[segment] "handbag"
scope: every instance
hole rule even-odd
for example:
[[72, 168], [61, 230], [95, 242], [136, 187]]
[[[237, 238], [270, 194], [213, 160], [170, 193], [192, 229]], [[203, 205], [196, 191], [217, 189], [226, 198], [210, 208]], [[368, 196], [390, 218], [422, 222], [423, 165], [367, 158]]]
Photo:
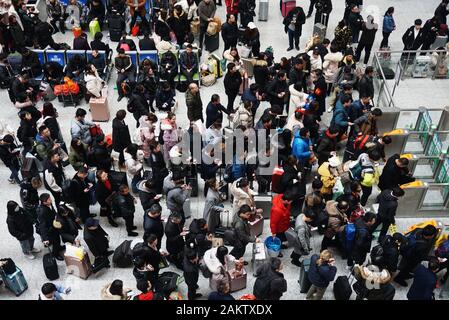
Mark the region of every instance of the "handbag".
[[211, 74], [204, 76], [201, 79], [203, 86], [207, 86], [205, 87], [211, 86], [216, 83], [216, 78], [214, 74], [212, 72]]

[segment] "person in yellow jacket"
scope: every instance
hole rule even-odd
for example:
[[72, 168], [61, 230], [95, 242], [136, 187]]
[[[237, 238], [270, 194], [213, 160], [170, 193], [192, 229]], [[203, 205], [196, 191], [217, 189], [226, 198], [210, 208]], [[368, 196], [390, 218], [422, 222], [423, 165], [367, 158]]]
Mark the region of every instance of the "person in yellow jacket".
[[338, 167], [340, 167], [341, 163], [340, 159], [336, 155], [330, 157], [328, 161], [323, 163], [318, 169], [318, 174], [320, 175], [320, 179], [323, 183], [323, 186], [321, 190], [323, 197], [326, 201], [331, 200], [333, 195], [333, 189], [337, 181], [339, 176], [339, 172]]

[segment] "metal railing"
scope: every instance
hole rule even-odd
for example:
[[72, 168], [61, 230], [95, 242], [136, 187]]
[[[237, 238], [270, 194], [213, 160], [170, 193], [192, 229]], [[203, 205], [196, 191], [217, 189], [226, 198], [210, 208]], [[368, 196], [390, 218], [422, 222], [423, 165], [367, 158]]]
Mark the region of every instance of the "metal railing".
[[376, 106], [381, 107], [396, 107], [391, 93], [387, 83], [381, 62], [376, 52], [373, 59], [373, 66], [376, 73], [374, 80], [374, 85], [377, 86], [377, 99]]

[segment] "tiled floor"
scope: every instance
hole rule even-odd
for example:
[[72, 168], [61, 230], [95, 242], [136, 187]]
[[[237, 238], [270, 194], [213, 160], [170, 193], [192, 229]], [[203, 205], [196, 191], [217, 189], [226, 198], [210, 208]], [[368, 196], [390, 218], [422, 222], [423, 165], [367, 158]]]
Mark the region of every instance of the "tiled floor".
[[[99, 299], [101, 287], [115, 279], [122, 279], [127, 287], [135, 288], [135, 280], [130, 269], [118, 269], [112, 268], [88, 279], [84, 280], [65, 274], [66, 268], [63, 263], [59, 263], [60, 279], [56, 282], [72, 287], [72, 293], [66, 299]], [[18, 242], [9, 235], [5, 223], [0, 223], [0, 257], [13, 257], [18, 266], [22, 269], [29, 284], [29, 289], [19, 299], [37, 299], [39, 289], [46, 280], [42, 266], [42, 252], [36, 260], [30, 261], [23, 257]], [[395, 50], [402, 50], [401, 38], [403, 33], [412, 23], [418, 16], [424, 20], [430, 18], [439, 0], [424, 1], [404, 0], [394, 4], [396, 8], [395, 18], [399, 29], [390, 36], [390, 46]], [[287, 36], [283, 31], [282, 18], [279, 12], [279, 1], [270, 0], [269, 20], [265, 22], [254, 21], [261, 31], [261, 49], [272, 46], [277, 60], [284, 56], [290, 57], [294, 52], [287, 53]], [[411, 87], [400, 96], [400, 106], [409, 107], [423, 105], [440, 107], [447, 99], [436, 94], [420, 95], [418, 89], [433, 90], [433, 84], [423, 80], [416, 80], [417, 86]], [[288, 290], [282, 299], [304, 299], [304, 295], [299, 293], [298, 278], [300, 269], [290, 264], [289, 257], [291, 250], [286, 250], [283, 260], [284, 264], [284, 274], [288, 282]], [[1, 206], [5, 209], [7, 201], [11, 199], [19, 201], [18, 186], [7, 184], [8, 169], [0, 165], [0, 175], [2, 179]], [[17, 111], [10, 103], [6, 91], [2, 90], [0, 96], [3, 106], [1, 118], [10, 124], [15, 130], [18, 126]], [[68, 144], [70, 123], [75, 111], [74, 108], [64, 108], [55, 102], [58, 108], [60, 125], [66, 141]], [[381, 23], [381, 17], [388, 6], [392, 5], [391, 1], [381, 0], [377, 1], [369, 0], [365, 2], [365, 17], [367, 11], [373, 12], [377, 21]], [[118, 109], [126, 109], [126, 100], [116, 103], [117, 93], [113, 88], [116, 77], [114, 73], [109, 83], [109, 106], [113, 116]], [[102, 223], [111, 237], [111, 247], [114, 248], [127, 238], [123, 223], [119, 229], [111, 229], [102, 217]], [[205, 106], [213, 93], [220, 93], [224, 104], [226, 99], [221, 78], [214, 86], [201, 88], [202, 99]], [[331, 33], [343, 13], [344, 0], [335, 0], [330, 19], [328, 36], [332, 38]], [[179, 105], [177, 116], [179, 125], [185, 127], [187, 120], [185, 109], [184, 95], [177, 93]], [[201, 217], [205, 200], [201, 197], [192, 200], [193, 217]], [[304, 24], [301, 46], [303, 48], [313, 29], [313, 17]], [[254, 278], [251, 274], [252, 270], [250, 265], [247, 288], [234, 294], [236, 297], [252, 292]], [[137, 232], [142, 236], [142, 209], [138, 206], [136, 217]], [[398, 219], [399, 230], [405, 230], [407, 226], [415, 223], [417, 219]], [[57, 42], [72, 43], [72, 35], [68, 32], [65, 36], [58, 33], [55, 37]], [[200, 292], [206, 295], [209, 291], [207, 279], [200, 277]], [[16, 299], [14, 295], [0, 287], [0, 299]], [[315, 253], [317, 252], [322, 239], [315, 233], [312, 240]], [[338, 275], [346, 274], [344, 261], [337, 259]], [[406, 290], [397, 287], [396, 299], [405, 299]], [[111, 132], [111, 123], [100, 123], [106, 134]], [[263, 238], [270, 234], [268, 220], [265, 220]], [[6, 221], [6, 210], [0, 210], [0, 221]], [[219, 7], [217, 13], [220, 17], [224, 17], [225, 8]], [[333, 299], [332, 291], [330, 287], [325, 296], [326, 299]], [[379, 30], [374, 48], [379, 46], [381, 35]], [[133, 118], [129, 116], [126, 120], [133, 129], [134, 123]], [[244, 259], [250, 260], [251, 256], [249, 245]], [[263, 103], [256, 118], [260, 116], [267, 104]], [[35, 246], [42, 248], [41, 240], [37, 238]], [[186, 287], [183, 283], [179, 289], [186, 295]], [[328, 123], [330, 114], [326, 114], [324, 121]], [[98, 213], [98, 206], [92, 208], [92, 212]], [[72, 175], [74, 170], [67, 170], [67, 175]], [[164, 206], [163, 216], [169, 214]], [[300, 0], [304, 3], [308, 6], [308, 1]], [[414, 120], [404, 119], [406, 123]], [[89, 109], [85, 104], [80, 107]], [[422, 87], [418, 84], [423, 81]]]

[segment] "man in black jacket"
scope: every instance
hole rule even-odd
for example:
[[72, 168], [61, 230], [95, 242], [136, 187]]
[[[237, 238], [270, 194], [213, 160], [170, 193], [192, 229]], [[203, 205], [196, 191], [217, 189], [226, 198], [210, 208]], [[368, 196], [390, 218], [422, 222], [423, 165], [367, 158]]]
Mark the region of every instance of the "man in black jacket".
[[20, 199], [24, 210], [26, 215], [27, 215], [29, 220], [34, 224], [37, 222], [37, 209], [39, 205], [39, 195], [37, 190], [42, 186], [42, 182], [40, 177], [31, 177], [33, 178], [24, 179], [20, 185]]
[[233, 14], [227, 14], [226, 19], [227, 17], [227, 20], [222, 26], [221, 32], [224, 43], [224, 51], [232, 47], [236, 47], [239, 36], [239, 33], [237, 25], [236, 18]]
[[373, 83], [374, 69], [372, 66], [368, 66], [365, 70], [365, 74], [363, 76], [360, 80], [358, 89], [360, 98], [361, 97], [370, 97], [372, 100], [374, 97], [374, 85]]
[[113, 211], [113, 215], [117, 217], [121, 217], [125, 220], [126, 228], [129, 237], [134, 237], [138, 235], [138, 233], [133, 231], [137, 229], [137, 228], [134, 224], [135, 203], [136, 201], [134, 197], [129, 193], [129, 187], [125, 185], [121, 185], [119, 188], [119, 193], [114, 199], [112, 205]]
[[33, 224], [28, 217], [24, 210], [14, 201], [8, 201], [7, 206], [7, 224], [9, 233], [19, 241], [23, 252], [26, 257], [30, 259], [35, 259], [35, 256], [31, 253], [37, 253], [41, 251], [38, 249], [34, 248], [34, 240], [35, 240], [33, 236], [34, 232], [33, 228]]
[[356, 264], [363, 265], [366, 259], [366, 255], [370, 252], [371, 248], [372, 237], [371, 226], [375, 223], [376, 219], [376, 215], [371, 212], [366, 212], [365, 215], [359, 218], [355, 222], [356, 230], [355, 234], [354, 245], [352, 249], [352, 253], [351, 257], [348, 257], [348, 266], [353, 265], [354, 260]]
[[149, 235], [153, 234], [157, 236], [158, 240], [158, 247], [160, 250], [163, 234], [164, 236], [164, 228], [163, 223], [161, 219], [161, 215], [162, 207], [158, 204], [153, 204], [150, 209], [145, 212], [144, 217], [143, 225], [144, 231], [144, 239], [148, 237]]
[[361, 17], [360, 11], [357, 5], [352, 3], [351, 7], [351, 11], [348, 17], [348, 22], [352, 35], [352, 43], [358, 43], [359, 41], [359, 35], [364, 21], [362, 15]]
[[199, 271], [199, 258], [195, 250], [187, 250], [184, 257], [183, 262], [183, 269], [184, 273], [183, 273], [185, 281], [188, 287], [188, 299], [193, 300], [202, 297], [202, 294], [196, 292], [198, 287]]
[[224, 79], [224, 84], [225, 92], [228, 98], [227, 110], [229, 114], [234, 113], [234, 102], [239, 92], [240, 86], [242, 82], [242, 78], [240, 73], [235, 64], [231, 62], [227, 66], [227, 72]]
[[76, 206], [79, 210], [80, 217], [83, 223], [91, 216], [89, 209], [90, 205], [90, 197], [89, 193], [91, 188], [94, 187], [92, 183], [88, 182], [87, 178], [88, 174], [88, 170], [84, 167], [81, 167], [73, 178], [71, 182], [71, 191], [73, 196], [74, 202]]
[[112, 254], [115, 251], [108, 250], [109, 246], [109, 236], [100, 225], [98, 219], [88, 218], [84, 226], [84, 239], [89, 249], [94, 256], [97, 261], [99, 257], [100, 258], [105, 258]]
[[333, 9], [331, 0], [317, 0], [315, 7], [316, 9], [315, 19], [314, 23], [321, 23], [323, 19], [324, 14], [326, 14], [326, 18], [324, 18], [324, 23], [327, 27], [329, 19], [330, 14], [332, 10]]
[[[438, 34], [438, 31], [440, 27], [440, 22], [438, 17], [435, 16], [430, 19], [426, 21], [422, 29], [423, 35], [423, 43], [421, 49], [422, 50], [429, 50], [431, 45], [434, 43]], [[422, 53], [423, 55], [426, 53]]]
[[132, 113], [136, 121], [136, 128], [139, 128], [140, 124], [139, 119], [144, 115], [148, 115], [150, 108], [150, 106], [144, 94], [145, 92], [145, 88], [143, 84], [138, 84], [135, 88], [128, 102], [128, 111]]
[[38, 208], [38, 216], [39, 230], [42, 242], [47, 247], [51, 245], [52, 247], [52, 253], [57, 260], [62, 261], [64, 260], [62, 252], [65, 248], [60, 243], [61, 241], [60, 236], [57, 230], [53, 228], [53, 222], [55, 219], [57, 213], [56, 212], [52, 205], [52, 199], [48, 193], [44, 193], [40, 195], [40, 200], [41, 204]]
[[449, 10], [448, 7], [449, 1], [447, 0], [443, 0], [436, 9], [434, 14], [439, 20], [440, 24], [447, 24], [447, 15], [449, 14]]
[[153, 204], [158, 204], [162, 195], [158, 195], [155, 188], [156, 187], [155, 183], [153, 179], [146, 179], [148, 180], [143, 180], [138, 183], [137, 187], [139, 190], [139, 197], [142, 207], [144, 211], [145, 212], [150, 209]]
[[166, 249], [169, 254], [170, 255], [166, 258], [175, 265], [179, 269], [183, 270], [184, 246], [184, 238], [189, 232], [185, 229], [182, 221], [182, 217], [177, 213], [172, 213], [169, 217], [165, 227], [166, 243]]
[[292, 85], [299, 85], [301, 89], [305, 92], [307, 91], [307, 81], [306, 83], [307, 78], [304, 72], [304, 60], [300, 58], [295, 58], [293, 59], [292, 60], [292, 66], [293, 66], [290, 70], [288, 78], [289, 80], [289, 86]]
[[139, 42], [139, 47], [141, 51], [148, 50], [156, 50], [156, 46], [154, 41], [151, 37], [150, 39], [151, 34], [150, 30], [145, 30], [144, 37], [145, 38], [140, 39]]
[[[409, 50], [414, 51], [419, 49], [423, 43], [424, 38], [424, 34], [422, 28], [422, 20], [420, 19], [416, 19], [414, 23], [414, 25], [407, 29], [402, 38], [402, 41], [404, 45], [404, 49], [402, 50]], [[414, 57], [415, 53], [403, 53], [403, 57]]]
[[115, 59], [115, 63], [114, 64], [117, 71], [117, 78], [116, 83], [118, 90], [119, 96], [117, 102], [121, 101], [125, 94], [122, 89], [121, 86], [124, 81], [127, 80], [131, 83], [135, 81], [135, 67], [132, 63], [130, 56], [126, 55], [125, 50], [121, 48], [117, 49], [118, 55]]
[[31, 71], [31, 76], [33, 77], [37, 77], [41, 75], [42, 73], [42, 66], [38, 57], [37, 53], [26, 48], [22, 50], [22, 68], [23, 70], [27, 69]]
[[286, 79], [286, 73], [283, 71], [279, 71], [276, 77], [273, 81], [268, 84], [267, 89], [267, 93], [271, 106], [277, 105], [282, 107], [282, 111], [283, 110], [288, 92], [288, 85]]
[[320, 165], [328, 160], [331, 156], [336, 155], [337, 144], [338, 144], [337, 138], [339, 133], [339, 129], [335, 126], [331, 126], [328, 130], [326, 130], [323, 137], [317, 141], [317, 151], [316, 149], [318, 160], [318, 164]]
[[123, 151], [127, 147], [131, 144], [131, 139], [128, 127], [124, 121], [126, 115], [126, 111], [121, 109], [117, 111], [116, 116], [113, 121], [112, 126], [113, 131], [112, 132], [113, 150], [120, 153], [119, 158], [119, 165], [123, 165], [125, 161]]
[[234, 228], [233, 246], [234, 246], [230, 254], [234, 256], [237, 260], [244, 256], [246, 247], [248, 243], [253, 242], [259, 242], [260, 240], [250, 234], [250, 230], [249, 221], [253, 213], [252, 209], [247, 205], [243, 205], [238, 211], [232, 223], [232, 227]]
[[206, 128], [208, 128], [214, 123], [218, 120], [223, 123], [223, 112], [227, 114], [228, 115], [232, 116], [233, 113], [230, 113], [220, 102], [220, 98], [218, 94], [213, 94], [211, 98], [211, 100], [207, 106], [206, 111]]
[[93, 150], [92, 149], [93, 154], [92, 158], [89, 160], [93, 161], [92, 166], [96, 166], [97, 170], [103, 170], [109, 172], [112, 163], [111, 154], [111, 148], [107, 144], [106, 139], [104, 134], [101, 134], [96, 137], [95, 141], [92, 146]]
[[413, 277], [412, 273], [421, 262], [429, 260], [429, 256], [438, 235], [438, 230], [432, 225], [428, 225], [422, 229], [417, 229], [411, 232], [407, 237], [407, 243], [401, 247], [401, 251], [402, 259], [399, 265], [400, 272], [395, 277], [394, 281], [402, 286], [406, 287], [408, 285], [406, 281], [404, 281]]
[[382, 173], [380, 177], [378, 186], [382, 191], [386, 189], [391, 189], [395, 187], [398, 187], [403, 184], [415, 181], [408, 169], [409, 161], [407, 158], [401, 158], [399, 154], [395, 154], [390, 157], [386, 163], [383, 169]]
[[185, 241], [188, 248], [192, 249], [196, 249], [199, 258], [202, 259], [206, 251], [212, 248], [212, 234], [208, 232], [208, 228], [207, 223], [205, 219], [194, 219], [191, 223], [189, 227], [189, 232], [187, 236]]
[[306, 18], [303, 9], [300, 7], [296, 7], [290, 11], [288, 15], [284, 18], [283, 22], [284, 26], [284, 31], [288, 34], [289, 42], [289, 46], [287, 51], [293, 50], [293, 43], [295, 46], [296, 50], [299, 50], [299, 46], [300, 38], [302, 34], [302, 26], [305, 22]]
[[390, 225], [395, 223], [395, 216], [398, 205], [398, 199], [405, 194], [404, 190], [398, 187], [394, 187], [393, 189], [387, 189], [383, 191], [378, 195], [377, 200], [379, 204], [378, 214], [376, 218], [376, 223], [372, 227], [372, 231], [375, 231], [378, 226], [382, 223], [382, 228], [378, 240], [380, 244], [387, 233]]

